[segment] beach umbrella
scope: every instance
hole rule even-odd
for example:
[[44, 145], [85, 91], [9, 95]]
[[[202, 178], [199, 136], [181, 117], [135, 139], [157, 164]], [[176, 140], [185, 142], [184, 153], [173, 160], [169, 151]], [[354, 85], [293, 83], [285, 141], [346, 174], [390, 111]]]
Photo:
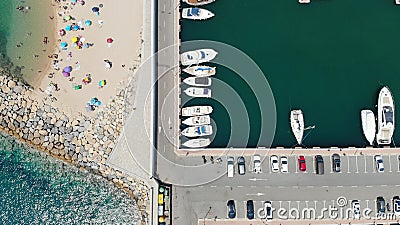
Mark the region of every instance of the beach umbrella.
[[72, 66], [68, 66], [64, 68], [63, 71], [66, 72], [71, 72], [72, 70]]
[[101, 101], [97, 101], [93, 104], [96, 106], [100, 106], [101, 105]]
[[99, 85], [100, 87], [104, 87], [106, 84], [106, 80], [101, 80], [100, 82], [99, 80]]
[[68, 21], [72, 19], [73, 18], [69, 15], [67, 15], [63, 18]]
[[67, 25], [65, 29], [67, 31], [71, 31], [72, 27], [71, 25]]
[[80, 29], [81, 28], [77, 25], [76, 25], [71, 28], [75, 31], [76, 31]]
[[62, 72], [62, 73], [64, 77], [69, 77], [70, 75], [70, 73], [65, 71]]
[[72, 3], [76, 3], [78, 1], [76, 0], [71, 0]]
[[93, 7], [92, 10], [92, 12], [96, 12], [94, 13], [99, 12], [99, 8], [97, 7]]
[[78, 37], [73, 37], [72, 40], [73, 43], [79, 42], [77, 41], [79, 40]]
[[81, 5], [85, 5], [85, 1], [81, 0], [80, 0], [77, 2]]
[[108, 61], [106, 61], [105, 64], [105, 68], [110, 69], [112, 66], [112, 62]]
[[107, 43], [113, 43], [114, 40], [111, 38], [107, 38]]
[[89, 26], [93, 23], [89, 20], [87, 20], [84, 22], [86, 26]]
[[68, 46], [69, 45], [65, 42], [61, 42], [60, 45], [63, 49], [64, 48]]
[[63, 36], [67, 33], [66, 32], [64, 29], [60, 29], [59, 31], [59, 35], [62, 36]]

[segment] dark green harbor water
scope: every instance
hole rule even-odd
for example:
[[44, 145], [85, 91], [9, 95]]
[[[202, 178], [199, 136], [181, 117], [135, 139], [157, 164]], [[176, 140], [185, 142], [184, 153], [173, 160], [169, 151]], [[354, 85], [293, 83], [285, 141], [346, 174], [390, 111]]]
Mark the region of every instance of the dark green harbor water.
[[[362, 133], [360, 117], [360, 109], [369, 108], [376, 113], [377, 95], [383, 84], [390, 87], [395, 101], [400, 98], [399, 84], [400, 80], [400, 7], [395, 5], [393, 0], [382, 1], [364, 0], [348, 1], [344, 0], [324, 1], [314, 0], [310, 5], [299, 5], [296, 0], [262, 1], [218, 0], [214, 3], [203, 7], [217, 14], [214, 18], [202, 22], [181, 20], [182, 29], [181, 36], [182, 41], [195, 40], [210, 40], [222, 42], [238, 48], [250, 56], [258, 65], [265, 75], [272, 89], [276, 103], [277, 117], [276, 132], [272, 146], [293, 146], [297, 143], [291, 132], [289, 121], [290, 110], [299, 108], [303, 110], [306, 126], [315, 125], [315, 130], [305, 132], [304, 145], [308, 147], [317, 146], [325, 147], [334, 146], [363, 146], [367, 144]], [[260, 130], [259, 121], [261, 117], [254, 96], [241, 79], [236, 78], [233, 72], [220, 66], [215, 77], [232, 85], [245, 103], [250, 121], [250, 135], [247, 147], [257, 147]], [[218, 131], [211, 147], [225, 147], [230, 135], [230, 122], [235, 123], [239, 121], [230, 121], [226, 110], [216, 101], [206, 101], [215, 107], [212, 117], [217, 123]], [[395, 131], [394, 142], [400, 144], [400, 131]], [[203, 100], [192, 100], [187, 105], [196, 104]], [[216, 96], [219, 91], [213, 86], [213, 91]]]

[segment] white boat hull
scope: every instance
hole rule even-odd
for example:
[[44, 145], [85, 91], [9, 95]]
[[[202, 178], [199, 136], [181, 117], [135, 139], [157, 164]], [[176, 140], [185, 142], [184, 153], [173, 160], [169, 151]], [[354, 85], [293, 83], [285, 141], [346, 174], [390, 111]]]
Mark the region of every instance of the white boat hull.
[[211, 78], [205, 77], [189, 77], [185, 79], [184, 78], [183, 82], [189, 85], [193, 86], [202, 87], [206, 87], [211, 86]]
[[205, 88], [190, 87], [185, 90], [184, 93], [191, 97], [201, 97], [210, 98], [211, 96], [211, 89]]
[[184, 0], [182, 1], [189, 5], [195, 6], [199, 6], [209, 4], [215, 1], [216, 0], [199, 0], [201, 1], [195, 0]]
[[207, 125], [211, 123], [211, 119], [209, 115], [204, 115], [202, 116], [198, 116], [190, 117], [184, 120], [182, 123], [189, 126], [203, 125]]
[[211, 49], [200, 49], [198, 50], [190, 51], [182, 53], [180, 56], [181, 64], [186, 66], [198, 64], [206, 62], [208, 62], [214, 59], [218, 53], [215, 50]]
[[211, 141], [209, 138], [200, 138], [196, 139], [192, 139], [185, 142], [182, 145], [186, 147], [193, 148], [199, 148], [208, 147], [206, 146], [210, 145]]
[[182, 10], [182, 18], [186, 19], [197, 20], [205, 20], [211, 18], [215, 16], [215, 14], [208, 10], [201, 8], [185, 8], [183, 9]]
[[216, 67], [204, 66], [190, 66], [192, 67], [188, 67], [182, 70], [184, 71], [184, 72], [189, 74], [192, 75], [199, 77], [206, 77], [215, 75], [216, 71]]
[[212, 135], [213, 132], [212, 127], [211, 125], [203, 125], [201, 126], [195, 126], [186, 128], [181, 132], [182, 134], [183, 135], [187, 137], [200, 137], [205, 136]]
[[182, 116], [196, 116], [207, 115], [212, 113], [213, 109], [211, 106], [191, 106], [193, 107], [188, 107], [182, 108], [182, 113], [181, 111]]
[[290, 116], [290, 120], [292, 131], [295, 137], [298, 144], [301, 145], [302, 143], [303, 136], [304, 130], [304, 121], [303, 114], [301, 110], [292, 110]]
[[376, 136], [377, 143], [380, 145], [389, 145], [391, 142], [394, 131], [395, 125], [395, 108], [393, 99], [392, 95], [390, 91], [387, 87], [383, 87], [380, 92], [379, 94], [378, 101], [378, 132]]
[[361, 110], [361, 115], [362, 127], [364, 135], [367, 140], [370, 144], [372, 146], [375, 139], [376, 128], [375, 117], [374, 113], [370, 110]]

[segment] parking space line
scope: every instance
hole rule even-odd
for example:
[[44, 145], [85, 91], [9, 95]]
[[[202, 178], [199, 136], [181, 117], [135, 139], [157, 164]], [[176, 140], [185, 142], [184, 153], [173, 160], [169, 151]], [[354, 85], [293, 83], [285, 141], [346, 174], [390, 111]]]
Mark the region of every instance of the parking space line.
[[344, 187], [340, 185], [336, 187], [341, 188]]
[[397, 169], [399, 173], [400, 171], [400, 155], [396, 158], [399, 158], [397, 159], [398, 167]]
[[348, 168], [347, 174], [348, 173], [350, 173], [350, 159], [348, 155], [347, 156], [346, 155], [347, 159], [348, 164], [347, 162]]
[[300, 201], [296, 201], [297, 203], [297, 209], [300, 210]]
[[305, 204], [306, 204], [306, 208], [309, 208], [308, 201], [306, 199]]
[[365, 173], [369, 173], [367, 171], [367, 160], [365, 154], [364, 157], [364, 161]]
[[291, 201], [288, 201], [288, 210], [292, 209], [291, 208]]
[[236, 186], [239, 188], [245, 187], [243, 186]]
[[316, 211], [317, 207], [317, 202], [318, 201], [314, 200], [314, 208]]
[[297, 156], [293, 156], [295, 163], [296, 167], [295, 165], [295, 173], [296, 173], [300, 172], [298, 171], [298, 167]]
[[366, 200], [366, 208], [370, 208], [368, 207], [369, 205], [369, 200]]
[[312, 157], [312, 165], [313, 169], [312, 173], [316, 174], [314, 173], [316, 173], [315, 166], [314, 157]]
[[252, 188], [256, 188], [258, 186], [249, 186]]
[[359, 173], [358, 162], [358, 158], [359, 157], [355, 156], [356, 162], [356, 173]]
[[372, 158], [372, 163], [374, 170], [373, 168], [373, 173], [376, 173], [376, 168], [375, 161], [374, 157], [370, 157]]
[[282, 207], [282, 201], [279, 201], [279, 205], [281, 209]]
[[323, 205], [325, 209], [326, 207], [326, 200], [323, 200]]
[[392, 166], [390, 156], [389, 154], [388, 156], [389, 160], [388, 158], [389, 162], [389, 172], [392, 172]]

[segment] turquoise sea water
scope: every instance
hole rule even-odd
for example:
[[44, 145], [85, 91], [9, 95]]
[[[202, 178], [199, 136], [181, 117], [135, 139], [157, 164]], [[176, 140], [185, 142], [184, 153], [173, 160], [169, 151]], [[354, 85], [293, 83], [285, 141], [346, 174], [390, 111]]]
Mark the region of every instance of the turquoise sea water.
[[[400, 65], [399, 61], [400, 43], [400, 31], [399, 27], [400, 15], [400, 7], [396, 6], [392, 0], [386, 1], [362, 0], [348, 1], [344, 0], [326, 1], [314, 0], [310, 5], [299, 5], [296, 0], [265, 1], [219, 0], [203, 7], [215, 12], [216, 16], [208, 21], [196, 21], [182, 20], [181, 41], [196, 40], [212, 40], [222, 42], [238, 48], [251, 57], [259, 66], [269, 82], [275, 98], [277, 114], [277, 123], [273, 146], [294, 146], [296, 142], [290, 128], [289, 119], [290, 109], [303, 109], [306, 126], [315, 125], [316, 129], [305, 133], [304, 145], [309, 147], [316, 146], [326, 147], [333, 146], [365, 146], [367, 143], [362, 133], [360, 117], [360, 110], [366, 108], [376, 112], [377, 96], [381, 87], [387, 84], [393, 93], [395, 102], [400, 98]], [[242, 99], [246, 106], [250, 121], [250, 135], [247, 147], [257, 147], [260, 129], [259, 123], [261, 116], [257, 108], [257, 102], [251, 89], [230, 70], [220, 66], [214, 79], [219, 79], [231, 84]], [[230, 122], [235, 123], [239, 121], [230, 121], [227, 111], [235, 109], [226, 110], [217, 102], [212, 100], [208, 102], [215, 107], [212, 117], [216, 121], [217, 133], [212, 147], [224, 147], [230, 135]], [[400, 144], [400, 131], [395, 130], [394, 140], [395, 144]], [[188, 104], [195, 104], [200, 101], [196, 98]], [[220, 89], [213, 87], [213, 92], [217, 95]]]
[[104, 179], [81, 171], [75, 167], [66, 164], [45, 154], [28, 148], [0, 135], [0, 224], [140, 224], [140, 216], [135, 202], [123, 191]]

